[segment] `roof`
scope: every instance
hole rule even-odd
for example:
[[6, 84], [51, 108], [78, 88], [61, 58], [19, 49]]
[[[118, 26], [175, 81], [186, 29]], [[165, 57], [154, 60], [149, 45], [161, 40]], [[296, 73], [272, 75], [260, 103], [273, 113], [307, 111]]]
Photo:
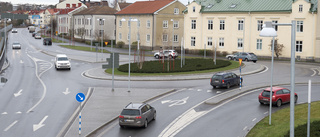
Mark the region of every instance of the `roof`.
[[138, 109], [143, 105], [145, 104], [143, 103], [130, 103], [124, 108], [129, 109]]
[[153, 1], [137, 1], [134, 3], [128, 6], [120, 11], [116, 13], [117, 15], [124, 14], [152, 14], [165, 6], [174, 1], [175, 0], [157, 0]]
[[119, 6], [121, 10], [128, 6], [132, 4], [133, 3], [118, 3]]
[[58, 9], [59, 11], [60, 16], [62, 14], [67, 14], [72, 11], [76, 9], [74, 8], [68, 8], [64, 9]]
[[[207, 1], [200, 0], [196, 0], [196, 4], [197, 3], [202, 6], [201, 12], [291, 12], [292, 10], [292, 4], [297, 0], [205, 0]], [[317, 10], [317, 6], [318, 0], [304, 0], [307, 2], [311, 3], [311, 6], [310, 11], [312, 12]], [[187, 10], [183, 11], [186, 12]]]
[[86, 9], [79, 12], [73, 15], [113, 15], [118, 11], [114, 9], [109, 7], [110, 6], [93, 6], [91, 7]]
[[[272, 87], [272, 90], [273, 92], [276, 91], [283, 89], [287, 89], [286, 88], [280, 87]], [[270, 91], [270, 87], [269, 87], [263, 90], [267, 91]]]
[[54, 9], [47, 9], [50, 14], [52, 15], [56, 12], [55, 11]]

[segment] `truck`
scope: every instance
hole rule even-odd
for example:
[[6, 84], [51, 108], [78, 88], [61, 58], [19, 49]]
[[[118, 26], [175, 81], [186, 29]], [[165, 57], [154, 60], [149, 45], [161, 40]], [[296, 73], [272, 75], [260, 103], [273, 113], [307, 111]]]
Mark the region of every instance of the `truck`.
[[29, 33], [31, 33], [35, 32], [35, 29], [37, 29], [33, 26], [29, 26]]

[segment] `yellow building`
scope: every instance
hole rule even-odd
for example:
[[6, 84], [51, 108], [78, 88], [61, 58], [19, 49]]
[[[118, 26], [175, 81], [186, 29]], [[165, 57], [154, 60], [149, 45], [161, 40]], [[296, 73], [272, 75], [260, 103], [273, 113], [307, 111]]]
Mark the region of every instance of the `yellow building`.
[[[184, 39], [185, 48], [190, 50], [213, 49], [216, 42], [217, 51], [229, 54], [235, 52], [252, 52], [259, 56], [271, 56], [271, 44], [272, 38], [268, 37], [260, 37], [259, 34], [262, 29], [263, 24], [267, 21], [271, 21], [277, 23], [291, 23], [292, 19], [296, 21], [296, 58], [320, 60], [320, 53], [320, 44], [316, 44], [317, 13], [317, 0], [233, 0], [206, 0], [208, 1], [199, 0], [187, 4], [187, 8], [184, 12], [184, 19], [185, 23], [184, 31], [185, 41]], [[282, 53], [279, 57], [289, 58], [291, 55], [291, 26], [275, 26], [278, 36], [276, 37], [278, 44], [283, 44], [284, 47]]]

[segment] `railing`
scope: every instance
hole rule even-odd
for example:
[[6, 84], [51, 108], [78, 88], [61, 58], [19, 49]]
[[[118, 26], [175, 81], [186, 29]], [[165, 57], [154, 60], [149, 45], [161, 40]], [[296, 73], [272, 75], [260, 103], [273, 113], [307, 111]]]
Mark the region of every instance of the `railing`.
[[[4, 63], [6, 59], [6, 51], [7, 47], [5, 45], [5, 38], [3, 38], [5, 37], [1, 38], [0, 47], [0, 71], [1, 73], [2, 69]], [[6, 30], [7, 32], [12, 29], [12, 25], [8, 25], [6, 29], [4, 28], [1, 29], [0, 32], [1, 33], [5, 31]]]

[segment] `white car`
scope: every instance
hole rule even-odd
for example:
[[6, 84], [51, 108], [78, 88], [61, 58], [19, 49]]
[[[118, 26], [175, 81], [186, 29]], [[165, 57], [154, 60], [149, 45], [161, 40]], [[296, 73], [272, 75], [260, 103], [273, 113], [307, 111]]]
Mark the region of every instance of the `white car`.
[[70, 71], [71, 67], [71, 64], [68, 58], [65, 54], [57, 54], [55, 58], [55, 67], [57, 70], [62, 69], [69, 69]]
[[171, 58], [175, 58], [174, 59], [178, 57], [178, 53], [174, 50], [164, 50], [162, 51], [161, 51], [154, 53], [154, 57], [157, 59], [164, 57], [165, 58], [169, 58], [167, 57]]
[[12, 43], [12, 49], [21, 49], [21, 46], [19, 42], [16, 41]]

